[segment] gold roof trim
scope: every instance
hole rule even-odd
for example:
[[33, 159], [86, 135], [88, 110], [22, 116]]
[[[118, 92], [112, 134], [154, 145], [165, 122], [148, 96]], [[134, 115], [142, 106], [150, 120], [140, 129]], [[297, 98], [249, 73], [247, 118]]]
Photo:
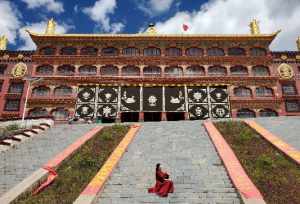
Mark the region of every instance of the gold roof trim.
[[115, 38], [122, 37], [145, 37], [149, 38], [170, 37], [183, 37], [181, 38], [190, 37], [201, 37], [206, 38], [204, 37], [221, 38], [230, 38], [234, 37], [249, 38], [255, 38], [272, 37], [276, 37], [281, 31], [280, 29], [279, 31], [269, 34], [261, 34], [257, 35], [247, 34], [160, 34], [150, 35], [146, 33], [130, 34], [56, 34], [52, 35], [35, 33], [28, 30], [26, 30], [31, 36], [40, 37], [81, 37], [79, 38], [85, 37], [83, 38], [97, 37], [101, 38], [102, 37], [117, 37]]

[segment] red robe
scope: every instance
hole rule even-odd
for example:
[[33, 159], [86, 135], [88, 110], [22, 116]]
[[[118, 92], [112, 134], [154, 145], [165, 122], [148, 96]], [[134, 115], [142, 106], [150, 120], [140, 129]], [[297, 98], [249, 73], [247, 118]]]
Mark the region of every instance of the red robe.
[[156, 183], [154, 187], [148, 189], [148, 193], [155, 193], [160, 196], [163, 197], [167, 197], [168, 195], [168, 193], [173, 193], [174, 191], [174, 186], [172, 181], [167, 179], [169, 176], [168, 174], [163, 172], [159, 170], [156, 173]]

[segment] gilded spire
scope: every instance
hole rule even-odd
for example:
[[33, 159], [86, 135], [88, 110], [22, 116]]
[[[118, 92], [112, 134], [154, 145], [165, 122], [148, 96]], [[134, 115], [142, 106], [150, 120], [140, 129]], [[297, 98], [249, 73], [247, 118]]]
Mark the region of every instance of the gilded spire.
[[8, 41], [5, 35], [4, 35], [0, 37], [0, 50], [6, 50], [7, 48], [7, 43]]
[[147, 30], [146, 31], [147, 34], [157, 34], [157, 31], [154, 24], [152, 23], [150, 23]]
[[255, 18], [251, 23], [250, 21], [250, 25], [248, 26], [250, 26], [251, 34], [254, 35], [259, 35], [260, 34], [259, 21], [258, 22]]
[[56, 23], [52, 17], [48, 22], [47, 25], [45, 32], [45, 34], [50, 35], [51, 35], [55, 34], [56, 24]]
[[300, 38], [299, 36], [296, 42], [297, 42], [298, 51], [299, 50], [300, 52]]

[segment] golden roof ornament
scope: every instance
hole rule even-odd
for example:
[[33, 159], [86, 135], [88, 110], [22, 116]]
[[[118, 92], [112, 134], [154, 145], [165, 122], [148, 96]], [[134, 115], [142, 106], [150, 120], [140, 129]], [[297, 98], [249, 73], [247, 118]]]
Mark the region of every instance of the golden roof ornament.
[[278, 68], [278, 72], [281, 79], [292, 79], [294, 77], [294, 73], [293, 68], [289, 65], [285, 63], [282, 63]]
[[21, 62], [17, 64], [16, 64], [12, 70], [11, 75], [12, 73], [12, 76], [16, 78], [23, 77], [26, 75], [27, 69], [27, 65], [25, 63]]
[[299, 36], [296, 42], [297, 42], [297, 47], [300, 52], [300, 38]]
[[152, 23], [150, 23], [147, 30], [146, 31], [147, 34], [157, 34], [157, 31], [154, 24]]
[[5, 35], [4, 35], [0, 37], [0, 50], [6, 50], [7, 48], [7, 43], [8, 41]]
[[45, 34], [49, 35], [53, 35], [55, 34], [56, 24], [56, 23], [52, 17], [48, 22], [47, 25], [45, 32]]
[[250, 25], [251, 34], [254, 35], [259, 35], [260, 34], [259, 21], [258, 22], [255, 18], [252, 22], [251, 20], [249, 27]]

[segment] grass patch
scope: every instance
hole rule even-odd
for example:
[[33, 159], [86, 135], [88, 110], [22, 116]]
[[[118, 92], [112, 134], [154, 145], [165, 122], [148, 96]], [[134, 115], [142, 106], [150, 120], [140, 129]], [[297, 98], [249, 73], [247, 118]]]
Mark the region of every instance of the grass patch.
[[217, 128], [231, 147], [248, 175], [258, 188], [268, 204], [300, 204], [300, 167], [284, 155], [258, 134], [258, 133], [243, 122], [239, 121], [226, 121], [224, 122], [220, 122], [214, 123]]
[[62, 204], [73, 203], [90, 181], [100, 169], [107, 159], [129, 130], [128, 126], [115, 125], [111, 127], [105, 127], [95, 136], [88, 141], [69, 158], [61, 164], [57, 170], [58, 176], [52, 185], [48, 187], [37, 195], [31, 197], [31, 192], [24, 195], [12, 203], [25, 204], [39, 204], [37, 203], [46, 204]]

